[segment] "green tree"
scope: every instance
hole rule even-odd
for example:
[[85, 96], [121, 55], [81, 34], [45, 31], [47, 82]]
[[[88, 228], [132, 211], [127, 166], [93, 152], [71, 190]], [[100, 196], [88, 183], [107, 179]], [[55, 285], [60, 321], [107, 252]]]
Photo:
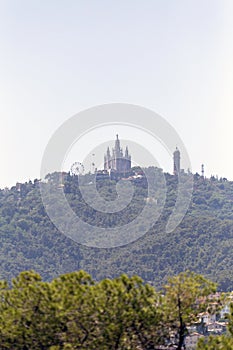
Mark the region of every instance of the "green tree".
[[81, 271], [63, 276], [59, 279], [52, 282], [42, 282], [40, 275], [32, 271], [28, 271], [20, 274], [14, 281], [11, 289], [6, 284], [2, 284], [0, 308], [0, 348], [4, 350], [6, 349], [29, 350], [33, 349], [38, 350], [48, 349], [51, 346], [59, 345], [60, 346], [64, 345], [62, 334], [66, 331], [69, 320], [69, 313], [70, 309], [66, 306], [71, 303], [74, 309], [74, 300], [77, 294], [91, 281], [90, 276]]
[[[104, 280], [98, 284], [97, 288], [100, 292], [101, 302], [98, 304], [103, 306], [98, 315], [98, 323], [101, 324], [102, 344], [106, 344], [104, 349], [136, 349], [137, 347], [145, 349], [154, 349], [155, 346], [163, 343], [166, 335], [166, 330], [164, 327], [164, 316], [161, 299], [161, 295], [155, 291], [153, 287], [144, 283], [139, 277], [135, 276], [130, 278], [125, 275], [123, 275], [113, 280]], [[102, 348], [101, 343], [98, 348]]]
[[167, 310], [167, 322], [171, 332], [174, 333], [175, 337], [177, 340], [177, 350], [181, 350], [184, 344], [186, 333], [187, 335], [187, 326], [196, 321], [199, 313], [206, 310], [208, 308], [211, 312], [211, 301], [209, 298], [210, 294], [216, 291], [216, 284], [206, 279], [202, 276], [193, 272], [185, 271], [174, 277], [169, 278], [166, 286], [165, 284], [165, 306]]

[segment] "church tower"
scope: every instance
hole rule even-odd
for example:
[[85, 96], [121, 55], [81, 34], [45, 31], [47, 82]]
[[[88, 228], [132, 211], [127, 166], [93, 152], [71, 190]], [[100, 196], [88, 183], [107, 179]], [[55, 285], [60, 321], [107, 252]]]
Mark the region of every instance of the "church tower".
[[124, 174], [125, 173], [130, 171], [131, 169], [131, 157], [128, 150], [127, 146], [124, 153], [123, 150], [120, 145], [120, 141], [118, 135], [116, 135], [115, 146], [112, 150], [112, 155], [108, 146], [107, 151], [104, 157], [104, 169], [108, 171], [108, 170], [112, 170], [118, 173]]
[[115, 153], [116, 157], [119, 157], [120, 155], [120, 142], [118, 137], [118, 133], [116, 136], [115, 145]]
[[180, 171], [180, 152], [178, 148], [176, 146], [176, 149], [173, 154], [173, 174], [175, 175], [179, 175]]

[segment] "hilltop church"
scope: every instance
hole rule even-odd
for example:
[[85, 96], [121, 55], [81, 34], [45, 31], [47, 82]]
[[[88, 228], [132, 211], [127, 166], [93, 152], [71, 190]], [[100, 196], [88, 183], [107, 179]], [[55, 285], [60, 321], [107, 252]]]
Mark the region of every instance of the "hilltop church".
[[[113, 174], [114, 172], [116, 176], [120, 176], [125, 175], [131, 171], [131, 156], [129, 153], [128, 148], [126, 145], [125, 151], [121, 148], [120, 141], [118, 137], [118, 135], [116, 135], [115, 146], [112, 150], [112, 152], [110, 152], [110, 148], [108, 147], [105, 155], [104, 156], [104, 173], [108, 174], [112, 173]], [[180, 152], [177, 146], [173, 154], [173, 173], [176, 177], [177, 176], [179, 175], [181, 171], [180, 166]], [[98, 175], [103, 175], [102, 173]]]
[[120, 145], [120, 141], [118, 137], [118, 135], [116, 135], [115, 146], [112, 150], [112, 154], [108, 146], [107, 151], [104, 157], [104, 170], [107, 171], [114, 171], [120, 174], [121, 173], [126, 173], [130, 171], [131, 169], [131, 156], [128, 151], [128, 147], [127, 146], [124, 153], [123, 150]]

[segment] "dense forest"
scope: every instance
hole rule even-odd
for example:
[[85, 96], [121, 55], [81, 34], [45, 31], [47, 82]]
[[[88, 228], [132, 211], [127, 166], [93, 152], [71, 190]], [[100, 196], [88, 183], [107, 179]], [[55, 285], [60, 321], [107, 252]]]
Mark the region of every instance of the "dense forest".
[[[113, 278], [127, 272], [128, 276], [138, 275], [158, 288], [166, 281], [167, 277], [188, 269], [201, 274], [210, 279], [217, 282], [220, 290], [228, 291], [233, 289], [233, 211], [233, 182], [220, 178], [212, 177], [208, 179], [196, 174], [194, 178], [194, 186], [192, 200], [186, 215], [178, 227], [171, 233], [166, 233], [165, 226], [177, 198], [177, 178], [165, 172], [164, 177], [166, 182], [165, 187], [160, 175], [154, 186], [155, 195], [160, 202], [161, 187], [166, 189], [166, 201], [159, 218], [152, 228], [142, 237], [131, 243], [121, 247], [104, 249], [87, 247], [75, 242], [61, 233], [50, 220], [42, 203], [40, 188], [41, 183], [38, 179], [0, 190], [0, 229], [1, 239], [0, 262], [0, 278], [9, 281], [23, 270], [36, 270], [47, 282], [61, 274], [82, 269], [91, 274], [94, 280], [100, 280], [104, 278]], [[79, 177], [63, 174], [62, 188], [71, 207], [77, 215], [95, 225], [116, 225], [114, 213], [104, 216], [88, 206], [83, 199], [79, 187]], [[137, 216], [140, 212], [147, 197], [147, 184], [145, 180], [134, 184], [135, 190], [131, 205], [127, 210], [122, 210], [121, 216], [117, 218], [120, 231], [124, 229], [124, 224], [128, 219]], [[97, 183], [98, 190], [102, 197], [108, 200], [116, 199], [116, 181], [104, 180]], [[50, 186], [51, 191], [59, 186], [60, 173], [48, 174], [47, 180], [42, 186]], [[82, 180], [88, 184], [93, 180], [91, 175], [85, 175]], [[154, 171], [161, 175], [161, 169], [151, 168], [146, 171]]]

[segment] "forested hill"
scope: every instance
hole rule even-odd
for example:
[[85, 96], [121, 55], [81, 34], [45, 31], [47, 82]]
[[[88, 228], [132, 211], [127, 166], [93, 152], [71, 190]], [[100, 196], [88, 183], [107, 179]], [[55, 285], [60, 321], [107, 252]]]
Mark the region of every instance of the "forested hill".
[[[233, 186], [233, 182], [215, 178], [205, 179], [198, 174], [194, 175], [194, 190], [188, 213], [175, 231], [171, 233], [165, 233], [165, 224], [176, 200], [177, 193], [177, 180], [175, 176], [164, 174], [166, 180], [167, 196], [166, 203], [160, 218], [151, 230], [141, 238], [136, 241], [121, 248], [103, 249], [85, 247], [76, 243], [59, 232], [47, 216], [41, 198], [39, 181], [18, 184], [10, 189], [4, 189], [0, 191], [0, 278], [9, 280], [21, 271], [33, 269], [42, 275], [44, 279], [48, 280], [63, 273], [83, 269], [90, 273], [94, 279], [111, 278], [124, 273], [131, 275], [136, 274], [160, 287], [167, 277], [188, 269], [201, 274], [219, 283], [219, 290], [233, 290]], [[84, 215], [95, 224], [100, 220], [98, 214], [93, 211], [88, 212], [88, 208], [83, 201], [79, 190], [77, 178], [66, 175], [64, 179], [64, 189], [67, 199], [75, 212], [80, 216]], [[139, 204], [142, 197], [146, 197], [146, 183], [140, 182], [135, 185], [134, 205], [131, 209], [130, 216], [136, 215], [141, 209]], [[100, 194], [108, 199], [114, 199], [116, 195], [114, 181], [103, 180], [98, 183]], [[46, 186], [56, 183], [56, 178], [60, 175], [56, 173], [49, 176]], [[121, 218], [123, 224], [128, 221], [129, 211], [123, 212]], [[91, 180], [86, 177], [87, 183]], [[119, 230], [124, 229], [122, 225]]]

